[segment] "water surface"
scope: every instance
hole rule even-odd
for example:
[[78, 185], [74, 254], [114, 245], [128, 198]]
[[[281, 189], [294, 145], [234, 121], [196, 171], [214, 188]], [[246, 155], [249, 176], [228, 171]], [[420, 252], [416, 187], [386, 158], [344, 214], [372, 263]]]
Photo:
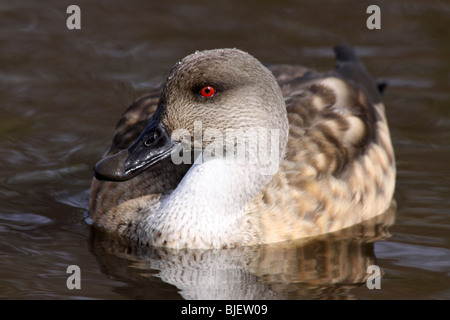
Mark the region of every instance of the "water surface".
[[[38, 1], [22, 0], [0, 5], [0, 214], [0, 299], [132, 299], [137, 298], [176, 299], [220, 298], [359, 299], [450, 299], [450, 92], [450, 48], [448, 25], [450, 3], [443, 1], [378, 1], [381, 11], [381, 30], [368, 30], [366, 25], [368, 1], [332, 1], [228, 1], [225, 5], [203, 0], [194, 4], [184, 1], [132, 1], [112, 3], [108, 1], [80, 1], [82, 30], [67, 30], [66, 25], [68, 1]], [[352, 44], [375, 77], [389, 83], [384, 97], [397, 160], [396, 208], [368, 224], [332, 236], [283, 246], [266, 246], [250, 249], [198, 252], [133, 248], [91, 232], [86, 220], [88, 198], [93, 164], [98, 161], [110, 142], [115, 124], [126, 106], [162, 81], [173, 64], [186, 55], [197, 50], [234, 46], [249, 52], [265, 63], [293, 63], [325, 71], [333, 67], [332, 46], [341, 42]], [[364, 271], [372, 263], [381, 267], [383, 274], [380, 290], [369, 290], [365, 284], [368, 274]], [[82, 269], [82, 290], [68, 290], [66, 268], [74, 264]]]

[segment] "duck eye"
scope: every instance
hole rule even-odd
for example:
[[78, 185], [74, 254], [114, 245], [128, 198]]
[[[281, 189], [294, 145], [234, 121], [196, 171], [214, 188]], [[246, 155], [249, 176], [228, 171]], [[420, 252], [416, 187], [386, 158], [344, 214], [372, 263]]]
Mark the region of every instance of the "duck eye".
[[210, 86], [204, 86], [200, 91], [200, 95], [204, 97], [208, 98], [212, 97], [215, 93], [216, 91], [214, 87]]

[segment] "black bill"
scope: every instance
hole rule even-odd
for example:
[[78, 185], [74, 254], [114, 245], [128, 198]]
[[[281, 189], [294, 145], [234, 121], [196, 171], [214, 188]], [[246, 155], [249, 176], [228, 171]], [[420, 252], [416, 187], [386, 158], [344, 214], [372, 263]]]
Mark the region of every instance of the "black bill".
[[151, 120], [139, 137], [130, 147], [103, 159], [96, 164], [94, 170], [95, 177], [100, 180], [117, 181], [123, 181], [128, 180], [138, 175], [151, 166], [160, 161], [170, 156], [172, 149], [175, 145], [159, 121], [155, 120]]

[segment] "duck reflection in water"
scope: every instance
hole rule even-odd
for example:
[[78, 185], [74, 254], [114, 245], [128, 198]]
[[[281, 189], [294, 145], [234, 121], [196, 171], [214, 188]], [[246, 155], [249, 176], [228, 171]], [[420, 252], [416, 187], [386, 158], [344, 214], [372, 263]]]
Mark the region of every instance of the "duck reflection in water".
[[223, 300], [236, 299], [353, 299], [352, 290], [365, 285], [370, 273], [366, 273], [369, 265], [377, 264], [374, 252], [374, 242], [384, 240], [390, 236], [388, 229], [395, 221], [395, 203], [385, 213], [358, 225], [328, 235], [281, 244], [208, 250], [188, 249], [177, 250], [162, 248], [140, 246], [111, 234], [103, 233], [93, 227], [90, 239], [92, 251], [96, 257], [103, 273], [123, 284], [116, 286], [115, 291], [130, 299], [219, 299]]

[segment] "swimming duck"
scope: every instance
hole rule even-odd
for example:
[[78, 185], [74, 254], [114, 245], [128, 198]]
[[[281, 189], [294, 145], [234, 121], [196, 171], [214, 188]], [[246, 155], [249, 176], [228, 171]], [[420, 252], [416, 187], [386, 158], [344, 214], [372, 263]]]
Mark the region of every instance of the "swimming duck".
[[380, 90], [350, 46], [339, 45], [334, 48], [336, 56], [336, 67], [332, 72], [320, 73], [298, 66], [280, 65], [266, 67], [250, 54], [237, 49], [219, 49], [196, 52], [176, 63], [162, 86], [134, 102], [125, 112], [117, 125], [113, 141], [103, 160], [96, 164], [91, 188], [90, 213], [96, 227], [143, 245], [174, 248], [224, 248], [273, 243], [317, 236], [346, 228], [381, 214], [390, 207], [395, 185], [395, 160]]

